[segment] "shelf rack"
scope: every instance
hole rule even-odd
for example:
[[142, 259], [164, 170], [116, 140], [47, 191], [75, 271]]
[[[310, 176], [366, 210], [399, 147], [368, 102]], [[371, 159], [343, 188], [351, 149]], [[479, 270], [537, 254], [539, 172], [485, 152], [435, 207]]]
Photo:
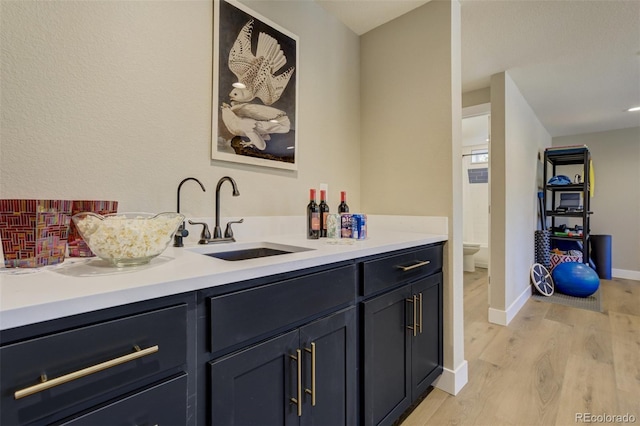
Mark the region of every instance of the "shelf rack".
[[[590, 177], [591, 155], [586, 145], [581, 147], [549, 148], [545, 150], [544, 159], [544, 189], [543, 194], [544, 204], [546, 211], [546, 216], [551, 218], [551, 229], [556, 228], [556, 218], [576, 218], [581, 219], [583, 231], [581, 236], [559, 236], [551, 235], [551, 240], [575, 241], [581, 243], [581, 247], [583, 263], [589, 264], [589, 245], [590, 217], [593, 213], [590, 209]], [[558, 175], [559, 167], [569, 165], [582, 165], [582, 182], [563, 185], [549, 185], [548, 182], [551, 177]], [[582, 210], [570, 211], [557, 211], [559, 196], [561, 192], [578, 192], [582, 194]]]

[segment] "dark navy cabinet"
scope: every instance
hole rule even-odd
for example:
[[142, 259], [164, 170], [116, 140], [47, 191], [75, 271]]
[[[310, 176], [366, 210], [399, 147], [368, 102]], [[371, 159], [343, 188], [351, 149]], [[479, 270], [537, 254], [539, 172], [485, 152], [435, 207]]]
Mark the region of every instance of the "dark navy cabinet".
[[[163, 305], [154, 302], [71, 317], [25, 327], [21, 330], [3, 331], [0, 352], [1, 425], [77, 424], [98, 425], [166, 424], [179, 425], [187, 424], [188, 328], [188, 303], [169, 297]], [[13, 339], [24, 332], [24, 338]]]
[[0, 425], [226, 425], [296, 425], [373, 425], [394, 423], [432, 384], [442, 370], [442, 244], [434, 244], [202, 289], [7, 330], [0, 331]]
[[355, 425], [356, 345], [355, 308], [351, 307], [235, 353], [210, 362], [211, 404], [212, 425]]
[[[362, 413], [362, 423], [368, 425], [385, 425], [392, 424], [423, 395], [442, 372], [442, 245], [413, 251], [363, 263], [363, 268], [376, 278], [378, 293], [362, 301], [362, 357], [363, 369], [362, 386], [363, 390]], [[365, 271], [363, 287], [364, 291], [372, 286], [366, 284], [367, 276]]]
[[442, 299], [442, 272], [413, 283], [412, 288], [413, 294], [417, 296], [417, 303], [419, 328], [415, 336], [411, 335], [411, 381], [413, 400], [423, 394], [433, 382], [443, 371]]
[[357, 421], [357, 355], [358, 333], [355, 302], [357, 278], [357, 267], [353, 261], [277, 277], [272, 277], [241, 290], [217, 295], [202, 296], [205, 322], [208, 327], [202, 346], [210, 350], [201, 356], [208, 366], [207, 400], [203, 403], [210, 408], [206, 415], [208, 425], [354, 425]]
[[411, 384], [407, 373], [411, 370], [410, 334], [406, 331], [407, 317], [406, 300], [411, 297], [411, 287], [404, 287], [390, 292], [363, 303], [364, 307], [364, 319], [363, 323], [364, 333], [363, 360], [364, 368], [364, 423], [368, 425], [380, 424], [384, 419], [392, 423], [411, 405]]

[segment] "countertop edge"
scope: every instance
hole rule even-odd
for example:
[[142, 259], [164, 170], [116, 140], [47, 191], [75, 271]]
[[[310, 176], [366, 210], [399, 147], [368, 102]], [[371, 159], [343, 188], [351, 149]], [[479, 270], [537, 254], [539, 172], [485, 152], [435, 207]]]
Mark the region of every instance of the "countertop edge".
[[[309, 254], [298, 253], [290, 258], [269, 259], [258, 262], [248, 261], [245, 267], [228, 268], [229, 270], [205, 274], [198, 273], [198, 265], [208, 261], [213, 265], [222, 266], [224, 261], [213, 259], [185, 249], [167, 249], [174, 257], [167, 265], [171, 264], [169, 271], [173, 272], [181, 265], [196, 271], [192, 273], [185, 272], [181, 277], [179, 273], [167, 274], [167, 279], [155, 280], [146, 278], [144, 270], [134, 271], [120, 276], [125, 278], [113, 278], [113, 287], [96, 288], [94, 292], [86, 288], [92, 277], [80, 281], [85, 286], [79, 287], [75, 276], [68, 279], [81, 291], [76, 295], [56, 298], [53, 292], [50, 298], [44, 297], [32, 303], [27, 302], [7, 307], [7, 299], [22, 291], [20, 284], [22, 280], [26, 292], [45, 286], [41, 281], [65, 282], [54, 269], [35, 273], [29, 278], [11, 278], [11, 283], [15, 288], [15, 292], [5, 286], [9, 280], [6, 276], [1, 275], [0, 291], [3, 297], [0, 313], [0, 330], [6, 330], [64, 317], [190, 292], [237, 282], [356, 259], [419, 246], [444, 242], [448, 240], [448, 236], [437, 234], [392, 233], [393, 237], [376, 244], [374, 238], [358, 247], [359, 241], [349, 247], [322, 247]], [[136, 280], [139, 276], [141, 283], [127, 286], [127, 280]], [[271, 239], [292, 243], [286, 238], [276, 237]], [[168, 268], [158, 260], [158, 268]], [[28, 299], [26, 293], [19, 296]]]

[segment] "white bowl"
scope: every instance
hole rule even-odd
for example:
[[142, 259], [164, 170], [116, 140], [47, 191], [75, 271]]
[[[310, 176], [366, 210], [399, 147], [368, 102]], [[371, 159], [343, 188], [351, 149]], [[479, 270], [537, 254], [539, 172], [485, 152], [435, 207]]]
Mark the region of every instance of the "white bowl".
[[72, 217], [78, 231], [93, 253], [100, 258], [118, 267], [138, 265], [149, 263], [151, 259], [159, 255], [166, 249], [178, 227], [184, 221], [185, 216], [179, 213], [169, 212], [156, 214], [144, 213], [121, 213], [102, 215], [91, 212], [81, 212]]

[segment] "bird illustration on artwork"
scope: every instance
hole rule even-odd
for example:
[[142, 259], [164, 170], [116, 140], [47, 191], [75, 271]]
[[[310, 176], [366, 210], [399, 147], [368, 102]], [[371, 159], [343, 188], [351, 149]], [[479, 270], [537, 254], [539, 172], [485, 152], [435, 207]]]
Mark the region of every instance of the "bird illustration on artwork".
[[[229, 94], [230, 104], [225, 103], [221, 104], [221, 115], [223, 123], [233, 135], [243, 137], [243, 146], [253, 146], [260, 150], [264, 150], [271, 133], [287, 133], [290, 129], [290, 122], [285, 111], [269, 106], [279, 100], [290, 80], [296, 67], [291, 67], [281, 73], [276, 75], [288, 61], [276, 39], [265, 33], [259, 32], [255, 56], [251, 48], [251, 42], [254, 20], [250, 19], [241, 29], [230, 51], [228, 63], [229, 68], [237, 78], [237, 82], [233, 84], [233, 88]], [[263, 103], [249, 103], [257, 98]]]
[[290, 121], [287, 115], [284, 111], [269, 106], [246, 103], [238, 103], [231, 105], [224, 103], [221, 106], [222, 119], [228, 129], [233, 135], [240, 136], [247, 139], [239, 143], [243, 146], [253, 146], [260, 150], [266, 149], [266, 141], [271, 139], [270, 134], [277, 133], [288, 133], [290, 129]]

